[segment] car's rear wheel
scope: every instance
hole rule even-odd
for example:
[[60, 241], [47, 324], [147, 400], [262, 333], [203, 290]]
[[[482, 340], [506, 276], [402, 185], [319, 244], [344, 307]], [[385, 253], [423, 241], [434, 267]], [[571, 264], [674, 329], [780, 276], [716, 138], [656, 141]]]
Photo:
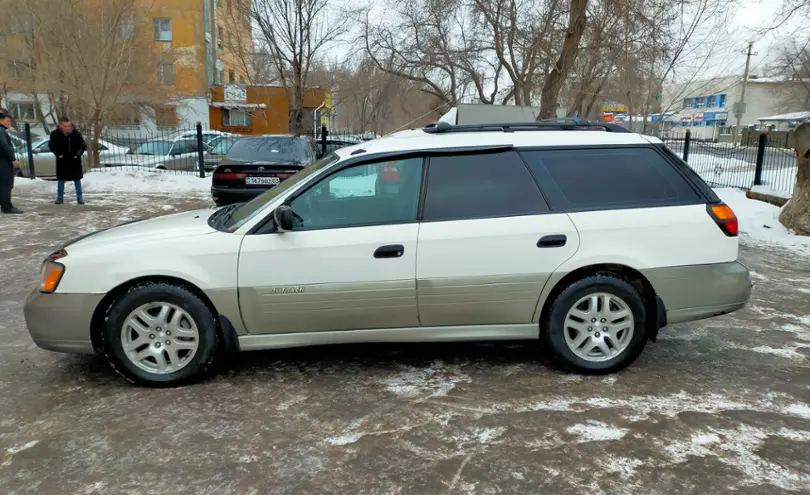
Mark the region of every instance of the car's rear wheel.
[[545, 343], [556, 363], [566, 369], [585, 374], [605, 374], [618, 371], [628, 366], [640, 355], [647, 341], [646, 311], [644, 301], [636, 289], [626, 281], [609, 275], [599, 275], [585, 278], [572, 284], [560, 293], [552, 304], [542, 334]]
[[212, 368], [219, 342], [215, 316], [203, 301], [184, 287], [165, 283], [147, 283], [133, 287], [114, 302], [108, 312], [103, 333], [104, 353], [113, 368], [127, 379], [139, 385], [157, 387], [177, 386], [194, 382], [206, 377]]

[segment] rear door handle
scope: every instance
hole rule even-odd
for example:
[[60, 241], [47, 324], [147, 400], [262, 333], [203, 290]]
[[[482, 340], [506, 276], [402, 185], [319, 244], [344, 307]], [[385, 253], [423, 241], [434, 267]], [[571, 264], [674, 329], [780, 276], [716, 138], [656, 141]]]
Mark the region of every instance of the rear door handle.
[[404, 245], [388, 245], [382, 246], [375, 250], [374, 254], [374, 258], [395, 258], [402, 257], [404, 253]]
[[560, 247], [565, 246], [567, 242], [567, 236], [562, 234], [558, 234], [556, 235], [548, 235], [541, 238], [539, 240], [537, 243], [537, 247], [541, 248]]

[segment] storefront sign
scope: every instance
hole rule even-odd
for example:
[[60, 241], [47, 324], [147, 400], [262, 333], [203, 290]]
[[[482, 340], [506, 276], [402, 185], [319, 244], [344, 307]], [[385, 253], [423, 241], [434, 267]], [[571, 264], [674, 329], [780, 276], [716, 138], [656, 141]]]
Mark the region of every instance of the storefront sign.
[[247, 93], [246, 88], [234, 85], [225, 85], [224, 88], [224, 99], [223, 97], [225, 103], [247, 103]]

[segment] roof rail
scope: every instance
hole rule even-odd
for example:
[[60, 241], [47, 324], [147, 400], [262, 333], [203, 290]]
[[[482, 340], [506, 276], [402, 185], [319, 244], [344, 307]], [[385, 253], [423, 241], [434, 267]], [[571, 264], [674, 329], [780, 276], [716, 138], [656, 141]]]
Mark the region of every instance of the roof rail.
[[627, 133], [632, 132], [627, 129], [616, 124], [600, 122], [592, 122], [585, 119], [573, 118], [558, 118], [536, 121], [512, 123], [494, 123], [455, 125], [441, 121], [425, 126], [422, 130], [427, 133], [436, 134], [458, 132], [508, 132], [542, 130], [602, 130], [610, 132]]

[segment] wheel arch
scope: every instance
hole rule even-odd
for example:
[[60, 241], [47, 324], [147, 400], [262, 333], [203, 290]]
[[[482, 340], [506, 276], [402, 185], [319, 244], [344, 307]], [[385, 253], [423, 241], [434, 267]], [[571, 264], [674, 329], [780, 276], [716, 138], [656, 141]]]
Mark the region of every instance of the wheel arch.
[[663, 302], [648, 279], [639, 271], [626, 265], [615, 263], [604, 263], [584, 266], [576, 269], [566, 274], [555, 283], [542, 301], [539, 317], [539, 324], [541, 328], [546, 322], [554, 302], [563, 290], [577, 281], [594, 275], [607, 275], [616, 277], [628, 283], [638, 291], [644, 301], [647, 314], [648, 333], [652, 342], [657, 339], [658, 330], [666, 324], [666, 312]]
[[93, 349], [97, 352], [102, 351], [102, 338], [101, 334], [106, 316], [115, 301], [133, 287], [146, 283], [164, 283], [179, 286], [189, 291], [201, 300], [209, 309], [216, 318], [216, 326], [224, 345], [224, 351], [229, 357], [239, 350], [238, 339], [234, 328], [229, 319], [220, 313], [212, 301], [203, 290], [193, 283], [178, 277], [162, 275], [151, 275], [138, 277], [127, 281], [115, 287], [104, 296], [95, 309], [92, 316], [90, 332]]

